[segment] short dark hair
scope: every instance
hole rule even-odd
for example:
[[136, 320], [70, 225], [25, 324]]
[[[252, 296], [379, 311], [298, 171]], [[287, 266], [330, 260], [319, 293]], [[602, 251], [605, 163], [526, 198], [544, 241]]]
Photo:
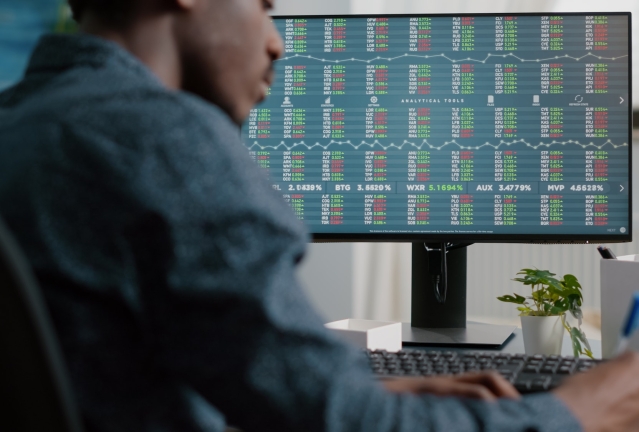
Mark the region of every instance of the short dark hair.
[[110, 23], [120, 23], [126, 20], [127, 13], [131, 11], [131, 6], [136, 2], [132, 0], [68, 0], [69, 5], [73, 14], [73, 17], [76, 22], [80, 22], [83, 15], [86, 11], [90, 10], [98, 14], [101, 18]]

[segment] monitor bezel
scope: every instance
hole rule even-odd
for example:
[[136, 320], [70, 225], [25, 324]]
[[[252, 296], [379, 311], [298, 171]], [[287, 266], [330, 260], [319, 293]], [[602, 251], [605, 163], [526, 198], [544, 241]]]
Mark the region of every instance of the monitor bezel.
[[481, 243], [517, 243], [540, 244], [577, 244], [600, 243], [618, 243], [631, 242], [633, 233], [632, 152], [633, 113], [632, 96], [632, 12], [602, 12], [543, 12], [521, 13], [465, 13], [453, 14], [449, 13], [441, 14], [418, 13], [412, 14], [343, 14], [309, 15], [305, 14], [295, 15], [280, 15], [274, 14], [270, 17], [278, 20], [299, 19], [370, 18], [404, 18], [435, 17], [439, 18], [456, 17], [485, 17], [530, 16], [534, 17], [559, 15], [566, 16], [588, 16], [593, 15], [626, 16], [628, 21], [628, 51], [629, 55], [628, 96], [628, 136], [629, 140], [628, 153], [628, 233], [612, 235], [604, 234], [477, 234], [455, 233], [410, 233], [406, 234], [394, 233], [314, 233], [309, 226], [313, 242], [426, 242]]

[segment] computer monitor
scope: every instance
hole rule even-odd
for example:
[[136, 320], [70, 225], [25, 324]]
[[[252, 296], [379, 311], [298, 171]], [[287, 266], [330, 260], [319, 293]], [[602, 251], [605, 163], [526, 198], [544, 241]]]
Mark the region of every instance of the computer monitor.
[[[466, 325], [466, 245], [477, 242], [554, 243], [620, 242], [632, 240], [631, 196], [631, 74], [630, 13], [549, 13], [539, 14], [407, 15], [361, 16], [279, 16], [272, 19], [284, 38], [285, 52], [276, 63], [277, 76], [266, 101], [252, 111], [243, 129], [245, 142], [258, 164], [268, 170], [275, 189], [281, 192], [300, 219], [306, 222], [316, 241], [413, 241], [412, 329], [408, 326], [406, 340], [497, 345], [510, 335], [510, 330], [491, 339], [485, 328]], [[416, 328], [445, 328], [435, 332]]]

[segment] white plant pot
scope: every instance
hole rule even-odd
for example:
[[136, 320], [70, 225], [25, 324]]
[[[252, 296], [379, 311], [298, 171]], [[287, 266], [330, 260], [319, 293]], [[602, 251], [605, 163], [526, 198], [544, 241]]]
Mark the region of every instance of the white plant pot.
[[565, 330], [560, 316], [548, 316], [544, 317], [534, 316], [520, 316], [521, 320], [525, 351], [527, 355], [541, 354], [546, 355], [561, 355], [562, 346]]

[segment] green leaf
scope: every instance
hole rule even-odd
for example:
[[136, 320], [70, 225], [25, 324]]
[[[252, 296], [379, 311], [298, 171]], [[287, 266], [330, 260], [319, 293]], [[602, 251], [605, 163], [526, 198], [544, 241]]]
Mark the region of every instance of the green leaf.
[[588, 351], [592, 351], [589, 343], [587, 339], [585, 334], [581, 329], [573, 327], [571, 330], [571, 337], [574, 337], [581, 341], [586, 347]]
[[522, 274], [533, 275], [537, 273], [538, 271], [537, 269], [533, 269], [523, 268], [525, 269], [521, 269], [517, 274]]
[[577, 291], [571, 289], [566, 291], [567, 295], [565, 297], [572, 302], [573, 302], [580, 306], [583, 298], [581, 292]]
[[578, 290], [574, 288], [565, 288], [562, 292], [563, 297], [567, 297], [566, 298], [570, 297], [577, 300], [577, 301], [581, 302], [582, 296], [581, 292]]
[[571, 308], [570, 311], [571, 315], [581, 323], [581, 322], [583, 318], [583, 314], [580, 308], [574, 309]]
[[551, 278], [557, 274], [552, 273], [547, 270], [531, 269], [525, 268], [520, 270], [519, 274], [525, 274], [529, 276], [533, 276], [539, 278]]
[[531, 308], [524, 306], [520, 306], [522, 307], [517, 307], [517, 311], [518, 309], [521, 313], [520, 315], [526, 316], [530, 315], [533, 311]]
[[526, 300], [526, 298], [522, 296], [515, 293], [514, 294], [515, 298], [523, 304]]
[[538, 291], [534, 291], [532, 294], [533, 299], [538, 302], [543, 302], [545, 299], [546, 298], [546, 294], [544, 290], [536, 290]]
[[575, 276], [570, 274], [566, 274], [563, 278], [562, 282], [565, 287], [580, 290], [582, 289], [581, 284], [580, 284]]
[[552, 295], [558, 297], [556, 298], [563, 297], [563, 290], [557, 289], [557, 288], [553, 286], [549, 286], [548, 288], [548, 292]]
[[545, 283], [551, 288], [553, 293], [558, 293], [556, 294], [562, 295], [563, 292], [564, 294], [565, 289], [563, 285], [557, 280], [553, 278], [548, 278]]
[[525, 285], [536, 285], [540, 284], [544, 285], [555, 284], [559, 285], [559, 281], [553, 278], [554, 274], [546, 270], [530, 269], [523, 269], [516, 274], [522, 274], [526, 276], [523, 278], [518, 278], [512, 279], [522, 283]]
[[525, 278], [514, 278], [513, 281], [515, 281], [523, 283], [525, 285], [532, 285], [538, 283], [533, 280], [532, 280]]
[[505, 295], [500, 297], [497, 297], [497, 299], [503, 302], [508, 302], [518, 304], [524, 304], [526, 300], [525, 297], [520, 296], [516, 294], [514, 294], [514, 296], [509, 295]]
[[571, 337], [573, 348], [573, 353], [575, 358], [579, 358], [579, 356], [581, 352], [581, 345], [578, 338], [574, 336], [571, 331]]
[[566, 308], [553, 306], [549, 309], [550, 315], [557, 316], [564, 314], [567, 310]]

